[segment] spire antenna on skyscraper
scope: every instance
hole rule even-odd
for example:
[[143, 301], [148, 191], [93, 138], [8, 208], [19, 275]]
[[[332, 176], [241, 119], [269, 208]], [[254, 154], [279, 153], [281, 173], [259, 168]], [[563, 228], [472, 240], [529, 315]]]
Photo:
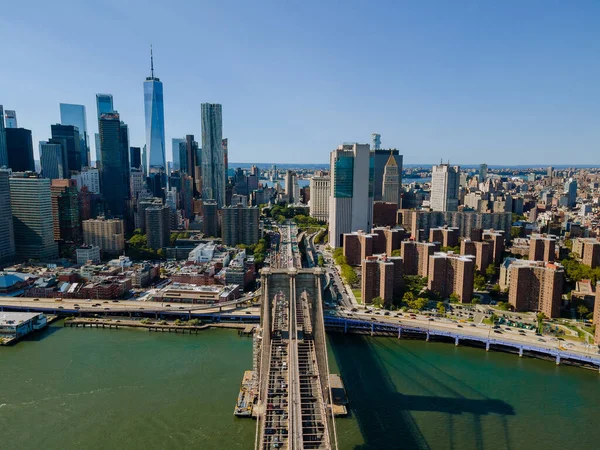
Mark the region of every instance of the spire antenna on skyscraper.
[[151, 78], [154, 78], [154, 74], [153, 61], [153, 54], [152, 43], [151, 46]]

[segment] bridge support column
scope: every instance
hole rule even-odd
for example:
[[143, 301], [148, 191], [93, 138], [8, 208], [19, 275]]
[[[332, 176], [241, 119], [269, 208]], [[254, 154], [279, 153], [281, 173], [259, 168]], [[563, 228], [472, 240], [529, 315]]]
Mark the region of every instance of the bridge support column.
[[459, 338], [457, 335], [455, 338], [455, 346], [458, 346], [459, 344]]
[[519, 357], [522, 357], [523, 355], [523, 347], [520, 347], [519, 350]]
[[430, 340], [430, 335], [429, 330], [426, 335], [426, 341], [429, 342]]
[[556, 358], [556, 365], [560, 365], [561, 360], [560, 355], [557, 355]]
[[490, 344], [488, 340], [486, 343], [486, 351], [489, 351], [490, 347]]
[[398, 339], [401, 339], [401, 335], [402, 329], [400, 326], [398, 329]]
[[344, 333], [347, 333], [348, 323], [346, 319], [344, 322]]
[[375, 324], [371, 323], [371, 336], [375, 335], [374, 334], [374, 325]]

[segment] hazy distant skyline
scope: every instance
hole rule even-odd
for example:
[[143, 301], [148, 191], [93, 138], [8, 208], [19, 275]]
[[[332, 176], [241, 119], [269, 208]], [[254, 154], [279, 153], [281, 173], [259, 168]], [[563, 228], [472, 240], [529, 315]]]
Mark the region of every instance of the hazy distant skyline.
[[533, 1], [478, 2], [474, 1], [376, 2], [248, 2], [237, 1], [197, 2], [188, 1], [154, 2], [106, 0], [100, 3], [38, 0], [3, 4], [0, 27], [3, 31], [3, 69], [0, 73], [0, 105], [17, 112], [19, 126], [32, 129], [37, 159], [39, 141], [50, 138], [50, 124], [60, 123], [59, 102], [86, 105], [92, 158], [96, 160], [93, 136], [96, 132], [95, 93], [112, 93], [116, 108], [129, 127], [131, 146], [145, 145], [143, 82], [150, 72], [149, 49], [153, 43], [156, 75], [163, 81], [167, 158], [172, 161], [170, 140], [192, 133], [201, 141], [201, 102], [223, 104], [223, 136], [228, 138], [230, 162], [327, 163], [329, 152], [346, 140], [369, 143], [373, 131], [382, 134], [382, 148], [399, 148], [406, 164], [432, 164], [442, 159], [465, 164], [597, 164], [600, 139], [600, 59], [600, 3], [593, 1], [563, 2]]

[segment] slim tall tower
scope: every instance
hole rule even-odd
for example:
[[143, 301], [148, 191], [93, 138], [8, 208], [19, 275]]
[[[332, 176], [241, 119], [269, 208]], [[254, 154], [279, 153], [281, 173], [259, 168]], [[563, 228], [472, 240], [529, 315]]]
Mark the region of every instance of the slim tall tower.
[[148, 158], [148, 167], [149, 173], [166, 172], [166, 161], [165, 142], [164, 119], [163, 92], [163, 85], [159, 78], [154, 76], [152, 47], [151, 50], [151, 74], [144, 82], [145, 132], [146, 130], [146, 142]]
[[[111, 94], [96, 94], [97, 117], [98, 122], [103, 114], [110, 114], [114, 112], [113, 98]], [[101, 153], [100, 134], [96, 132], [95, 137], [95, 141], [96, 161], [102, 161]]]
[[[114, 216], [123, 216], [125, 213], [125, 207], [129, 192], [128, 186], [129, 182], [128, 151], [128, 147], [121, 141], [125, 133], [121, 129], [122, 123], [118, 113], [102, 114], [99, 121], [99, 125], [101, 148], [101, 187], [106, 206], [107, 213]], [[121, 154], [126, 151], [125, 155]]]
[[9, 170], [0, 170], [0, 262], [4, 262], [12, 259], [15, 255], [15, 245], [13, 221], [10, 195], [9, 174]]
[[61, 125], [71, 125], [78, 128], [80, 140], [80, 148], [81, 154], [80, 158], [82, 167], [90, 166], [90, 152], [88, 138], [87, 127], [86, 110], [84, 105], [68, 104], [60, 103], [60, 107]]
[[431, 198], [430, 199], [432, 211], [457, 211], [458, 205], [458, 196], [460, 176], [460, 167], [447, 164], [440, 164], [432, 168]]
[[226, 183], [223, 148], [222, 141], [222, 106], [219, 104], [202, 103], [202, 112], [202, 196], [204, 200], [212, 199], [216, 201], [219, 209], [225, 207], [225, 191]]
[[6, 135], [4, 123], [4, 114], [3, 107], [4, 106], [0, 105], [0, 168], [4, 166], [8, 166], [8, 157], [6, 141]]

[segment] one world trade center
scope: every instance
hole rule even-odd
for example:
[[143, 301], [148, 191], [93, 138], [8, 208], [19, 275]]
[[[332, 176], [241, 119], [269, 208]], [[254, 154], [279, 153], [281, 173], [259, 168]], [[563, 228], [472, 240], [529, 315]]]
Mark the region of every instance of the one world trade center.
[[154, 76], [152, 48], [151, 50], [151, 76], [146, 78], [144, 82], [145, 129], [146, 133], [146, 152], [148, 160], [147, 163], [149, 181], [152, 184], [151, 189], [156, 196], [166, 186], [166, 158], [165, 141], [164, 118], [163, 91], [163, 85], [159, 78]]

